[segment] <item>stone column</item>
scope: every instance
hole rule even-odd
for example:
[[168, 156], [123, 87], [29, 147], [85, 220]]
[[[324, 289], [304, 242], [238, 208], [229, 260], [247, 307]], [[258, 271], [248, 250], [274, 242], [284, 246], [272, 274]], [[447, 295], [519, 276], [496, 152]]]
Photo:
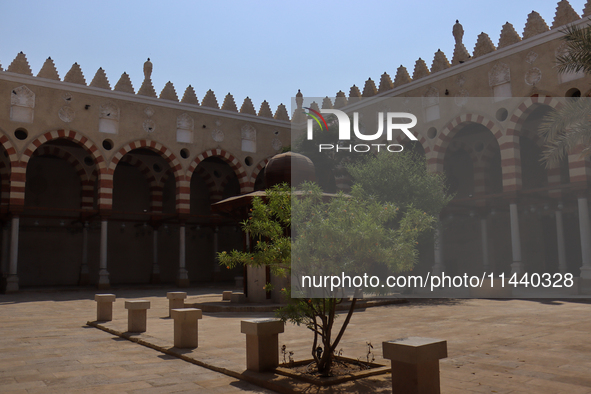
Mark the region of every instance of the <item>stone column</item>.
[[488, 247], [487, 221], [486, 217], [483, 216], [480, 220], [481, 228], [481, 232], [482, 254], [482, 258], [483, 268], [485, 272], [490, 272], [490, 267]]
[[432, 275], [440, 275], [444, 270], [443, 257], [442, 248], [443, 250], [442, 241], [442, 228], [441, 221], [439, 221], [435, 229], [434, 238], [434, 264], [432, 268]]
[[511, 265], [512, 270], [511, 273], [523, 274], [526, 270], [522, 261], [521, 250], [521, 245], [519, 228], [518, 211], [517, 204], [513, 202], [510, 205], [510, 225], [511, 229], [512, 251], [512, 258], [513, 262]]
[[10, 253], [9, 268], [7, 281], [6, 286], [6, 293], [17, 292], [19, 289], [19, 280], [17, 275], [18, 253], [19, 225], [19, 216], [13, 216], [11, 223], [11, 234]]
[[214, 281], [219, 280], [220, 272], [220, 266], [217, 260], [217, 254], [219, 250], [219, 227], [215, 226], [213, 230], [213, 259], [214, 263], [213, 268], [213, 279]]
[[154, 227], [153, 234], [153, 263], [151, 277], [151, 283], [154, 284], [159, 284], [160, 282], [160, 274], [158, 260], [158, 232], [157, 227]]
[[7, 277], [9, 269], [9, 256], [10, 234], [10, 225], [7, 223], [2, 226], [2, 241], [1, 264], [1, 270], [2, 276]]
[[558, 260], [559, 271], [563, 274], [567, 272], [566, 259], [565, 245], [563, 224], [563, 220], [562, 211], [559, 209], [555, 211], [556, 222], [557, 236]]
[[179, 241], [180, 239], [179, 246], [179, 269], [177, 279], [177, 287], [189, 287], [189, 282], [188, 273], [186, 269], [186, 251], [185, 228], [185, 224], [181, 222], [179, 229]]
[[589, 219], [588, 201], [586, 197], [579, 197], [578, 200], [579, 222], [581, 242], [582, 256], [581, 279], [591, 279], [591, 225]]
[[79, 285], [89, 285], [89, 278], [88, 255], [88, 231], [89, 223], [84, 221], [82, 233], [83, 237], [82, 254], [82, 261], [80, 271], [79, 281]]
[[100, 251], [99, 258], [99, 274], [98, 289], [106, 289], [110, 287], [109, 277], [109, 273], [107, 270], [107, 247], [108, 225], [108, 221], [102, 218], [101, 223]]

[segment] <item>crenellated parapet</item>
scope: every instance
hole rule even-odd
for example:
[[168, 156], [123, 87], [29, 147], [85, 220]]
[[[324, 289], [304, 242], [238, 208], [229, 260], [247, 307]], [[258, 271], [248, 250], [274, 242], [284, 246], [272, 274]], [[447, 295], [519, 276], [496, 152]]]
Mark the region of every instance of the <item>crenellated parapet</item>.
[[[430, 70], [423, 59], [419, 58], [415, 63], [411, 77], [406, 67], [402, 65], [397, 69], [393, 83], [386, 72], [381, 76], [379, 89], [373, 90], [371, 84], [375, 85], [370, 77], [366, 82], [362, 93], [357, 94], [358, 89], [354, 84], [349, 95], [354, 101], [358, 97], [371, 97], [375, 95], [387, 95], [387, 92], [426, 77], [446, 70], [453, 67], [458, 67], [464, 64], [469, 64], [472, 60], [511, 46], [525, 40], [532, 39], [542, 34], [578, 21], [582, 18], [573, 8], [568, 0], [559, 0], [557, 6], [551, 28], [537, 11], [533, 11], [528, 15], [522, 35], [517, 32], [512, 24], [508, 22], [502, 26], [498, 43], [496, 47], [489, 35], [484, 32], [478, 35], [477, 41], [471, 54], [463, 44], [464, 32], [463, 25], [458, 21], [453, 25], [452, 32], [455, 42], [451, 62], [440, 49], [436, 51]], [[582, 14], [583, 18], [591, 16], [591, 0], [586, 2]]]
[[[159, 95], [153, 85], [151, 77], [153, 68], [152, 62], [148, 59], [143, 65], [144, 79], [136, 93], [128, 73], [124, 72], [112, 88], [105, 71], [102, 67], [97, 70], [89, 85], [79, 63], [74, 63], [62, 80], [51, 57], [48, 57], [37, 74], [37, 78], [59, 81], [108, 90], [171, 101], [179, 102], [179, 97], [172, 82], [168, 80]], [[266, 100], [261, 104], [262, 111], [257, 112], [248, 96], [239, 112], [233, 97], [229, 93], [221, 107], [222, 111], [236, 112], [269, 118], [274, 118], [273, 112]], [[181, 103], [220, 109], [213, 89], [208, 90], [200, 103], [193, 87], [189, 85], [182, 96]], [[34, 76], [25, 54], [21, 51], [4, 71], [0, 64], [0, 72], [6, 72]], [[283, 114], [284, 107], [282, 103], [276, 110], [281, 120], [289, 120], [289, 114]]]

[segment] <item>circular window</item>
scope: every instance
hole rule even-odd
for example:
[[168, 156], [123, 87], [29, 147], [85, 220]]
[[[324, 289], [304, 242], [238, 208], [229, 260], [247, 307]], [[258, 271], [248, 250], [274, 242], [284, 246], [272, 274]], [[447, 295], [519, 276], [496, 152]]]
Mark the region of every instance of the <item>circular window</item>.
[[113, 147], [113, 142], [111, 140], [107, 139], [105, 139], [102, 143], [103, 148], [106, 150], [111, 150]]
[[503, 108], [499, 108], [501, 109], [498, 109], [495, 115], [495, 116], [498, 121], [502, 121], [506, 120], [508, 116], [508, 112], [507, 109]]
[[428, 138], [433, 139], [436, 137], [437, 133], [437, 131], [435, 127], [432, 127], [428, 129], [427, 134]]
[[253, 163], [253, 158], [249, 156], [245, 158], [245, 163], [247, 166], [251, 166]]
[[87, 166], [92, 166], [94, 165], [94, 161], [91, 156], [86, 156], [84, 159], [84, 164]]
[[153, 165], [153, 170], [158, 173], [162, 171], [162, 167], [158, 164], [156, 163], [154, 164]]
[[28, 131], [22, 128], [18, 128], [20, 129], [16, 129], [14, 133], [15, 137], [19, 140], [25, 140], [28, 136]]
[[474, 144], [474, 150], [477, 152], [482, 152], [484, 148], [484, 144], [482, 142], [478, 142]]
[[180, 155], [183, 159], [187, 159], [190, 155], [190, 153], [188, 149], [184, 148], [185, 149], [181, 149], [180, 154]]
[[579, 89], [575, 88], [571, 88], [565, 93], [565, 97], [581, 97], [581, 93]]
[[219, 171], [215, 170], [214, 169], [213, 173], [216, 178], [221, 178], [221, 173]]

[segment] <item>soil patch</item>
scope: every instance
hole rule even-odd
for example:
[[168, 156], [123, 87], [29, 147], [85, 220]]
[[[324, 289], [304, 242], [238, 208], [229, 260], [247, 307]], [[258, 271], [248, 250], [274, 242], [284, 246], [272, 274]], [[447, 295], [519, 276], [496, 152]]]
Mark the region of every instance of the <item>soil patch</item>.
[[391, 368], [385, 365], [374, 363], [369, 363], [353, 359], [342, 357], [335, 357], [331, 371], [330, 376], [322, 375], [317, 371], [314, 360], [304, 360], [280, 365], [276, 370], [277, 374], [287, 376], [320, 386], [329, 386], [371, 376], [386, 374], [391, 372]]

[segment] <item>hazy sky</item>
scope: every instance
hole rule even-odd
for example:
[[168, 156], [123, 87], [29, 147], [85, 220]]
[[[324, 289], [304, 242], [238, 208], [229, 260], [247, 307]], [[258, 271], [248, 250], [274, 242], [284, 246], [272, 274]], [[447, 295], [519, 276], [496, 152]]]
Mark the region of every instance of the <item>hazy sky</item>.
[[[412, 73], [416, 59], [422, 57], [430, 67], [435, 52], [440, 48], [451, 61], [454, 43], [451, 30], [457, 18], [465, 29], [464, 43], [469, 52], [473, 51], [478, 34], [485, 31], [497, 46], [502, 25], [508, 20], [521, 35], [528, 15], [533, 10], [538, 11], [550, 27], [554, 18], [557, 1], [535, 0], [357, 1], [175, 1], [87, 0], [65, 1], [0, 0], [0, 63], [5, 70], [19, 51], [24, 51], [36, 76], [47, 56], [51, 56], [62, 79], [75, 61], [79, 63], [89, 84], [99, 67], [104, 69], [113, 88], [124, 71], [128, 73], [137, 92], [143, 80], [143, 64], [149, 56], [153, 64], [152, 81], [158, 95], [168, 80], [172, 81], [180, 99], [189, 83], [193, 86], [200, 101], [208, 89], [215, 91], [220, 107], [227, 92], [232, 92], [239, 109], [246, 95], [251, 98], [257, 110], [263, 100], [268, 100], [274, 112], [279, 102], [288, 105], [299, 88], [307, 96], [334, 96], [339, 89], [347, 93], [354, 83], [362, 89], [368, 76], [378, 82], [382, 72], [388, 72], [393, 79], [397, 68], [402, 64]], [[569, 0], [575, 11], [581, 15], [586, 0]]]

